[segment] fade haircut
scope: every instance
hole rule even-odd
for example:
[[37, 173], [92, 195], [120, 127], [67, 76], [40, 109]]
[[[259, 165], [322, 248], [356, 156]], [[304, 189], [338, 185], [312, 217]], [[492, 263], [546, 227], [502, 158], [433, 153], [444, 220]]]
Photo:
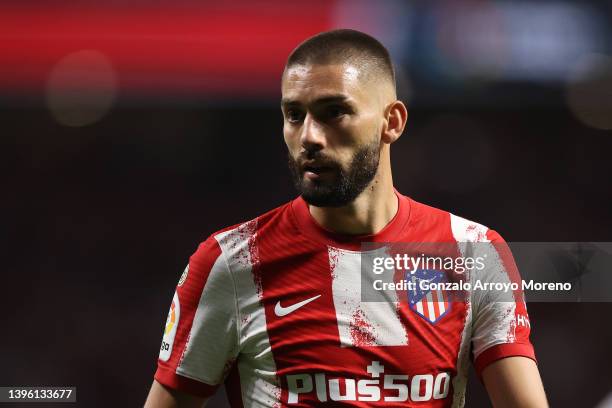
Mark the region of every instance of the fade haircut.
[[285, 68], [285, 73], [289, 67], [296, 65], [317, 64], [352, 63], [368, 78], [380, 78], [388, 80], [396, 90], [395, 73], [389, 52], [378, 40], [371, 36], [362, 32], [350, 29], [338, 29], [321, 33], [309, 38], [296, 47], [289, 56]]

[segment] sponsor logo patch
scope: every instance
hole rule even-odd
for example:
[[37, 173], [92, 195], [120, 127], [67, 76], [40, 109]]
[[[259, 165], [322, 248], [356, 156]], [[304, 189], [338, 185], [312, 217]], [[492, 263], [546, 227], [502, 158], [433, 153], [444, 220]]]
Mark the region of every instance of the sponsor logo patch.
[[[394, 402], [418, 402], [447, 399], [451, 381], [451, 375], [447, 372], [434, 372], [410, 375], [406, 374], [389, 373], [379, 361], [373, 361], [365, 368], [370, 377], [366, 375], [359, 378], [344, 378], [322, 372], [316, 373], [300, 373], [287, 375], [286, 380], [288, 387], [287, 404], [305, 404], [308, 400], [312, 401], [315, 395], [319, 402], [342, 401], [386, 402], [393, 406], [399, 406]], [[341, 404], [332, 404], [336, 406]]]
[[180, 306], [178, 294], [175, 292], [171, 306], [168, 315], [164, 331], [164, 333], [160, 350], [159, 359], [163, 361], [168, 361], [171, 355], [173, 344], [175, 337], [180, 316]]

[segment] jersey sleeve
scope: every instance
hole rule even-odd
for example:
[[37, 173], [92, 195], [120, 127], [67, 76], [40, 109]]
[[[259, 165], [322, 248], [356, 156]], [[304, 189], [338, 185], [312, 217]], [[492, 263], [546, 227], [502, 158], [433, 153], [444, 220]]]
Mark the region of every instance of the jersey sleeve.
[[167, 387], [203, 397], [212, 395], [225, 378], [238, 354], [237, 339], [237, 308], [235, 287], [220, 247], [215, 239], [211, 237], [202, 243], [190, 258], [189, 262], [178, 283], [172, 302], [164, 331], [155, 379]]
[[[508, 245], [498, 233], [492, 230], [487, 230], [487, 242], [476, 243], [475, 253], [485, 257], [485, 268], [474, 274], [472, 281], [473, 322], [472, 343], [475, 369], [480, 379], [483, 369], [493, 362], [502, 358], [514, 356], [522, 356], [530, 358], [536, 361], [534, 349], [529, 339], [530, 331], [530, 322], [521, 287], [521, 280], [518, 269]], [[507, 289], [497, 290], [474, 290], [477, 279], [483, 284], [492, 283], [506, 284]], [[514, 288], [510, 286], [514, 282]]]

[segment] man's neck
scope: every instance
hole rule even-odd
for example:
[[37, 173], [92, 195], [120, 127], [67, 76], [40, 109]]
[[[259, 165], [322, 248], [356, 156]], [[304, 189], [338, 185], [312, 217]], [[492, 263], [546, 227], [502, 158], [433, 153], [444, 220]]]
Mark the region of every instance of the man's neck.
[[375, 178], [369, 186], [349, 205], [335, 208], [331, 207], [318, 207], [309, 205], [310, 213], [319, 225], [328, 230], [337, 233], [349, 235], [360, 235], [375, 234], [381, 231], [393, 218], [398, 210], [399, 203], [391, 180], [379, 180]]

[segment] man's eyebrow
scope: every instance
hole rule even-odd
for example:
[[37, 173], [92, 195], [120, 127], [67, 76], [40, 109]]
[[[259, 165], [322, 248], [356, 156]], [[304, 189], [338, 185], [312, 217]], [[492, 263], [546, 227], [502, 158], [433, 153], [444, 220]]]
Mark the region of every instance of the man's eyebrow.
[[[340, 94], [336, 95], [330, 95], [321, 97], [315, 100], [312, 104], [324, 104], [333, 103], [346, 102], [350, 99], [345, 95]], [[283, 98], [281, 101], [281, 107], [293, 106], [297, 106], [301, 105], [300, 101]]]

